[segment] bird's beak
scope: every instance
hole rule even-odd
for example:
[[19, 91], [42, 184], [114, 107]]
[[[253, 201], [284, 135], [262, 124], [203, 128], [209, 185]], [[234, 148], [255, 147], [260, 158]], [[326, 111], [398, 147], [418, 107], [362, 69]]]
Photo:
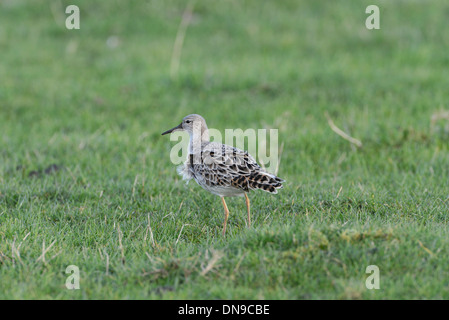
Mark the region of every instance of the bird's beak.
[[182, 125], [182, 123], [177, 126], [173, 128], [162, 133], [162, 135], [165, 135], [171, 133], [175, 131], [183, 130]]

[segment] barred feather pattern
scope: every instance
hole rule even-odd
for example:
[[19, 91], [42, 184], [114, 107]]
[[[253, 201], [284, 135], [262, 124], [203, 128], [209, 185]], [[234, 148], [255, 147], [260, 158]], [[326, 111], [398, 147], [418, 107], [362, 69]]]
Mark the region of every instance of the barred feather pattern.
[[259, 189], [270, 193], [277, 194], [278, 190], [282, 188], [282, 184], [284, 180], [263, 170], [257, 163], [252, 156], [245, 152], [236, 148], [218, 143], [210, 142], [203, 142], [201, 146], [201, 154], [190, 154], [188, 158], [184, 164], [178, 168], [178, 172], [182, 175], [185, 180], [193, 179], [202, 187], [210, 192], [220, 196], [240, 196], [251, 190]]

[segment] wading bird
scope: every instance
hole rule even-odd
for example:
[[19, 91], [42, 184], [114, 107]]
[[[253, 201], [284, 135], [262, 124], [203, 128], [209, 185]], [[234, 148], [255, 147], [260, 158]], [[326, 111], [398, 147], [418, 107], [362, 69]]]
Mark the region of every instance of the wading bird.
[[190, 137], [188, 151], [188, 155], [185, 163], [178, 168], [178, 173], [183, 176], [184, 181], [193, 179], [204, 189], [216, 195], [220, 196], [224, 207], [225, 217], [223, 229], [223, 235], [225, 235], [229, 212], [224, 197], [235, 196], [245, 196], [248, 216], [248, 228], [251, 224], [250, 211], [250, 203], [247, 193], [251, 190], [260, 189], [270, 193], [277, 194], [277, 190], [283, 188], [282, 184], [284, 180], [263, 170], [256, 162], [253, 157], [246, 152], [230, 146], [215, 142], [210, 142], [208, 129], [205, 119], [201, 116], [197, 114], [192, 114], [185, 117], [179, 125], [169, 130], [165, 131], [162, 135], [168, 134], [177, 131], [184, 131], [188, 132]]

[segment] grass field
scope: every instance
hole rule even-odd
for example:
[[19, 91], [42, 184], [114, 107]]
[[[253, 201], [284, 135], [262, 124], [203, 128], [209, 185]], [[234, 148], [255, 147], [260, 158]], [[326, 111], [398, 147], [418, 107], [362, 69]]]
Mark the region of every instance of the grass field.
[[[340, 0], [327, 3], [315, 1], [196, 1], [185, 36], [178, 72], [170, 73], [174, 43], [187, 1], [0, 1], [0, 299], [346, 299], [449, 299], [449, 184], [449, 72], [449, 7], [446, 1], [368, 1]], [[279, 143], [284, 145], [278, 175], [288, 181], [277, 196], [258, 191], [251, 193], [253, 228], [245, 227], [246, 207], [241, 197], [227, 200], [231, 215], [226, 238], [222, 238], [223, 209], [219, 198], [204, 191], [193, 182], [187, 185], [179, 177], [168, 155], [174, 143], [160, 133], [178, 124], [185, 115], [197, 112], [205, 117], [209, 126], [223, 131], [227, 128], [279, 129]], [[77, 4], [81, 11], [81, 30], [65, 29], [66, 5]], [[366, 7], [371, 4], [379, 5], [381, 30], [366, 30]], [[365, 286], [367, 265], [380, 267], [380, 290], [368, 290]], [[68, 265], [78, 265], [80, 272], [80, 290], [67, 290], [65, 285]], [[326, 113], [341, 130], [364, 143], [360, 149], [332, 131]]]

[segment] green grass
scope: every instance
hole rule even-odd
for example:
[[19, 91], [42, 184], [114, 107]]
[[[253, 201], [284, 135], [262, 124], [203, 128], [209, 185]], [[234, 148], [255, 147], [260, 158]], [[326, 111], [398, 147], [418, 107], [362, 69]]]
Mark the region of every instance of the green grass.
[[[170, 78], [170, 64], [173, 45], [186, 1], [0, 1], [0, 298], [7, 299], [184, 299], [367, 299], [449, 299], [449, 262], [448, 213], [449, 139], [448, 120], [438, 118], [432, 125], [431, 116], [449, 108], [448, 45], [449, 8], [446, 1], [376, 1], [381, 10], [381, 30], [367, 31], [365, 9], [372, 1], [338, 0], [326, 5], [317, 1], [249, 1], [195, 2], [194, 15], [186, 34], [179, 72], [175, 78]], [[184, 115], [199, 112], [212, 128], [279, 128], [279, 142], [284, 144], [279, 175], [288, 181], [276, 197], [262, 192], [251, 193], [253, 228], [245, 228], [246, 207], [240, 197], [227, 201], [231, 212], [226, 238], [221, 237], [223, 210], [219, 199], [192, 183], [186, 186], [169, 160], [170, 149], [175, 143], [159, 134], [179, 123]], [[81, 30], [66, 30], [64, 8], [71, 3], [81, 8]], [[80, 290], [66, 290], [66, 268], [70, 264], [79, 266], [81, 274]], [[363, 148], [356, 148], [333, 132], [326, 121], [326, 111], [338, 127], [363, 142]], [[366, 266], [377, 265], [380, 270], [380, 290], [366, 290]], [[112, 49], [105, 44], [110, 36], [118, 37], [119, 45]], [[38, 257], [53, 243], [43, 259]]]

